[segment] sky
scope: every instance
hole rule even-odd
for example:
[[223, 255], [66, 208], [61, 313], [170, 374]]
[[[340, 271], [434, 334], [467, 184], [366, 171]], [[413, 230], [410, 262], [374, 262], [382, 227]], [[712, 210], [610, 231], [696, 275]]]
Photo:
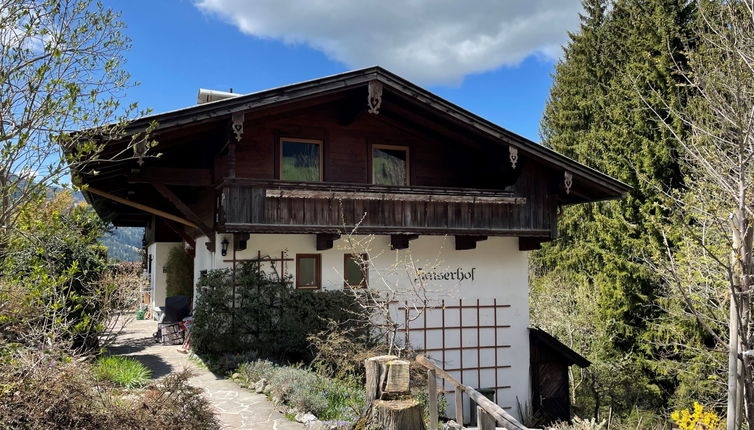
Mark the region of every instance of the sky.
[[199, 88], [249, 93], [374, 65], [379, 65], [485, 118], [537, 142], [539, 123], [547, 98], [554, 66], [571, 31], [578, 27], [579, 0], [244, 0], [105, 0], [107, 6], [121, 12], [133, 47], [125, 54], [127, 61], [125, 68], [140, 85], [129, 90], [127, 98], [157, 113], [194, 105]]

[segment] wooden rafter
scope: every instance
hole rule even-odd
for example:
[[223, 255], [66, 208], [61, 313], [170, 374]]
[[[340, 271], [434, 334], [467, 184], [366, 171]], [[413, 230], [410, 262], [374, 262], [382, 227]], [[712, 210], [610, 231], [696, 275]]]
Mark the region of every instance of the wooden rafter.
[[212, 229], [205, 224], [201, 218], [164, 184], [154, 183], [153, 187], [179, 210], [185, 217], [189, 219], [195, 224], [195, 228], [197, 228], [212, 241], [214, 237], [214, 233]]
[[148, 213], [194, 228], [199, 228], [196, 224], [188, 220], [158, 209], [136, 202], [131, 201], [126, 199], [89, 186], [85, 191], [108, 199], [124, 205], [136, 208]]

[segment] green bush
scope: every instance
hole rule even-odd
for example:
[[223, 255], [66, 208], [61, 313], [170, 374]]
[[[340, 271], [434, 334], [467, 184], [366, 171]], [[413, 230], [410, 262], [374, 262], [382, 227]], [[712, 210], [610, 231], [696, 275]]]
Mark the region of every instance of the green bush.
[[258, 360], [254, 361], [242, 363], [236, 370], [234, 374], [237, 374], [235, 380], [240, 384], [247, 387], [255, 383], [264, 378], [269, 380], [273, 372], [276, 368], [275, 364], [267, 360]]
[[125, 388], [130, 388], [141, 387], [147, 384], [152, 376], [152, 371], [138, 361], [132, 358], [119, 356], [107, 356], [99, 358], [96, 362], [94, 369], [94, 374], [97, 379], [109, 381]]
[[324, 392], [318, 389], [317, 385], [309, 386], [305, 386], [295, 387], [289, 395], [288, 402], [287, 400], [288, 405], [299, 410], [309, 412], [318, 417], [323, 416], [323, 412], [326, 411], [329, 405], [328, 400]]
[[15, 229], [2, 238], [4, 247], [0, 251], [0, 303], [12, 302], [13, 306], [0, 306], [0, 337], [12, 341], [18, 341], [30, 346], [49, 348], [50, 344], [64, 348], [82, 351], [96, 349], [101, 334], [109, 319], [110, 297], [107, 285], [102, 284], [102, 275], [107, 267], [107, 250], [98, 244], [98, 239], [107, 229], [107, 225], [98, 218], [91, 207], [77, 204], [66, 191], [40, 201], [20, 214]]
[[306, 387], [314, 387], [318, 385], [319, 379], [315, 373], [300, 367], [283, 366], [274, 369], [270, 376], [269, 381], [272, 396], [278, 398], [283, 402], [288, 403], [293, 393], [298, 389], [303, 389]]
[[355, 421], [359, 416], [365, 405], [365, 391], [360, 381], [353, 378], [341, 379], [329, 378], [321, 376], [318, 388], [324, 395], [327, 400], [327, 407], [316, 416], [322, 420], [340, 420]]
[[201, 279], [200, 285], [205, 286], [199, 296], [196, 305], [192, 330], [192, 341], [195, 351], [200, 354], [219, 354], [231, 352], [257, 351], [260, 356], [288, 362], [311, 362], [313, 354], [308, 338], [327, 329], [330, 325], [330, 320], [345, 328], [352, 328], [355, 336], [366, 337], [369, 325], [354, 295], [346, 291], [310, 291], [293, 289], [288, 279], [281, 279], [258, 270], [256, 264], [244, 263], [236, 272], [235, 297], [231, 271], [227, 269], [211, 271]]

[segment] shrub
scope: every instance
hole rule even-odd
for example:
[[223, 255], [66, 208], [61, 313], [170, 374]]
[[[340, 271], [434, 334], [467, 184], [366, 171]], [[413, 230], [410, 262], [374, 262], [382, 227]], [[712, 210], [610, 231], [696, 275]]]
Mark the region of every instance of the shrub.
[[271, 374], [269, 380], [272, 396], [277, 398], [281, 401], [287, 403], [295, 390], [305, 387], [313, 387], [318, 385], [318, 376], [314, 373], [308, 370], [298, 367], [283, 366], [274, 369]]
[[324, 412], [328, 409], [329, 403], [325, 393], [316, 385], [311, 386], [305, 386], [295, 387], [289, 395], [288, 398], [288, 405], [301, 411], [309, 412], [320, 418], [322, 417]]
[[0, 308], [0, 338], [32, 347], [47, 349], [51, 346], [67, 350], [69, 354], [89, 354], [101, 346], [102, 335], [124, 304], [130, 300], [121, 293], [119, 275], [108, 276], [107, 250], [98, 244], [98, 239], [106, 230], [106, 224], [98, 218], [91, 207], [74, 203], [70, 193], [64, 192], [39, 202], [20, 213], [16, 228], [3, 237], [3, 248], [0, 260], [0, 303], [8, 303]]
[[129, 392], [125, 395], [108, 385], [100, 385], [94, 377], [91, 366], [84, 362], [76, 362], [57, 355], [5, 348], [0, 353], [0, 428], [18, 430], [77, 429], [133, 429], [160, 428], [168, 430], [189, 429], [203, 430], [220, 428], [210, 405], [201, 394], [202, 390], [188, 385], [190, 374], [186, 372], [169, 375], [143, 390]]
[[307, 291], [294, 289], [286, 279], [281, 280], [275, 275], [270, 275], [258, 270], [256, 264], [244, 263], [236, 273], [235, 299], [231, 271], [226, 269], [209, 271], [201, 280], [202, 290], [197, 300], [192, 331], [192, 343], [197, 353], [216, 354], [254, 350], [258, 351], [260, 356], [290, 362], [309, 362], [314, 358], [308, 340], [311, 336], [326, 330], [329, 324], [325, 316], [344, 328], [352, 328], [355, 336], [365, 336], [368, 331], [367, 321], [355, 297], [347, 291]]
[[318, 389], [323, 392], [327, 401], [327, 406], [325, 410], [321, 411], [321, 415], [316, 415], [322, 420], [344, 420], [353, 421], [357, 419], [365, 406], [365, 392], [360, 382], [353, 377], [345, 379], [326, 378], [321, 376]]
[[548, 430], [603, 430], [606, 425], [606, 421], [604, 420], [598, 422], [595, 418], [589, 419], [582, 419], [578, 417], [574, 417], [571, 423], [563, 422], [557, 423], [549, 427], [548, 426]]
[[694, 402], [692, 410], [690, 412], [688, 409], [676, 411], [672, 413], [671, 418], [678, 425], [681, 430], [698, 430], [703, 429], [708, 430], [712, 430], [720, 428], [722, 419], [712, 410], [707, 409], [697, 402]]
[[254, 361], [243, 363], [237, 368], [235, 372], [237, 375], [235, 379], [240, 384], [247, 387], [257, 382], [261, 379], [264, 378], [269, 380], [276, 367], [274, 363], [266, 360], [257, 360]]
[[96, 362], [94, 369], [94, 374], [97, 379], [109, 381], [125, 388], [130, 388], [141, 387], [147, 384], [152, 376], [152, 372], [148, 368], [138, 361], [132, 358], [119, 356], [108, 356], [99, 358]]

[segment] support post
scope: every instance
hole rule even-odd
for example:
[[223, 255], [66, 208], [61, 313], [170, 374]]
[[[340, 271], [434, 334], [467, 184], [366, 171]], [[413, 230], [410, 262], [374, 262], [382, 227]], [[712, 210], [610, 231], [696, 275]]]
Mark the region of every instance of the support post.
[[437, 384], [437, 377], [435, 369], [428, 369], [428, 402], [429, 428], [432, 430], [438, 430], [438, 407]]
[[463, 390], [459, 387], [455, 387], [455, 397], [454, 401], [455, 405], [455, 420], [458, 424], [462, 425], [464, 424], [463, 409]]
[[490, 415], [483, 409], [477, 405], [477, 426], [478, 430], [496, 430], [496, 422], [494, 418]]

